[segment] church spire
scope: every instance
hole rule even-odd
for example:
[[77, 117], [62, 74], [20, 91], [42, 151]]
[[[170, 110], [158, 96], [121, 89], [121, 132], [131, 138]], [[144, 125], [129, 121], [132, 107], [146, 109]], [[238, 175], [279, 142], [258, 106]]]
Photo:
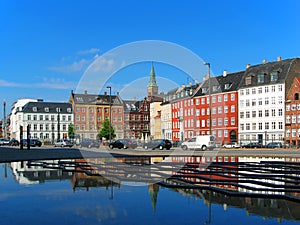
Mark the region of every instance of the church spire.
[[156, 76], [153, 63], [152, 61], [152, 65], [150, 73], [150, 80], [148, 86], [148, 96], [153, 96], [158, 94], [158, 87], [156, 81]]

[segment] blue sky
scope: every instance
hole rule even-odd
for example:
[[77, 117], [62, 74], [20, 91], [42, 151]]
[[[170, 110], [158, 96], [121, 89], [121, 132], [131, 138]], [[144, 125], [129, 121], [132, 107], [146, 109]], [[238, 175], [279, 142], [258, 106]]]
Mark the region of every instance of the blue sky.
[[[82, 1], [60, 0], [27, 0], [23, 1], [9, 0], [1, 0], [0, 5], [0, 50], [0, 82], [1, 118], [3, 118], [3, 101], [7, 101], [7, 111], [10, 112], [10, 108], [13, 102], [20, 98], [41, 98], [47, 101], [68, 101], [71, 90], [76, 90], [77, 85], [86, 70], [95, 58], [116, 47], [132, 42], [146, 40], [160, 40], [175, 43], [188, 49], [196, 54], [204, 60], [210, 62], [213, 75], [219, 75], [225, 70], [232, 72], [243, 70], [248, 62], [252, 65], [260, 64], [262, 60], [273, 61], [280, 55], [283, 59], [299, 57], [300, 53], [300, 31], [299, 27], [300, 17], [300, 2], [296, 0], [275, 1], [211, 0], [207, 1], [197, 0], [178, 1], [162, 0], [118, 0], [103, 1], [97, 0]], [[124, 78], [133, 77], [144, 91], [140, 81], [147, 79], [151, 66], [150, 61], [126, 68], [120, 72], [123, 76], [117, 75], [108, 83], [114, 87], [132, 81]], [[168, 77], [170, 86], [178, 84], [189, 82], [189, 78], [175, 68], [154, 62], [157, 76]], [[158, 83], [160, 91], [170, 87], [162, 83]], [[199, 80], [205, 75], [198, 74]], [[113, 93], [120, 90], [114, 88]]]

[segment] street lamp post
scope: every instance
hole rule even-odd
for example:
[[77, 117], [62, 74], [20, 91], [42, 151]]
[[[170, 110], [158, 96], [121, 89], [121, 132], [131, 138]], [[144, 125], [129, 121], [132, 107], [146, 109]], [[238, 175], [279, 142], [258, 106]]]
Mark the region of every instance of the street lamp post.
[[210, 120], [209, 125], [209, 130], [211, 136], [212, 133], [212, 118], [211, 113], [212, 115], [211, 108], [211, 81], [210, 77], [211, 79], [210, 74], [210, 63], [206, 62], [203, 64], [208, 66], [208, 83], [209, 99], [209, 122]]
[[107, 86], [107, 88], [108, 88], [110, 92], [109, 93], [110, 96], [109, 101], [109, 105], [110, 109], [109, 114], [109, 123], [110, 121], [109, 126], [109, 140], [111, 143], [111, 121], [112, 123], [111, 118], [112, 113], [111, 110], [112, 106], [111, 105], [111, 86]]

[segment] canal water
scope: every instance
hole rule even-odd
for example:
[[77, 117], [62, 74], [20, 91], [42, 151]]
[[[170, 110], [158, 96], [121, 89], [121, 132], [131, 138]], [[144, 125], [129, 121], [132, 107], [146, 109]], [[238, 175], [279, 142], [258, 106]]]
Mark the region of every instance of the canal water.
[[[186, 158], [176, 157], [163, 164], [165, 158], [153, 157], [136, 158], [59, 160], [28, 161], [4, 163], [0, 164], [0, 224], [20, 225], [85, 224], [138, 224], [151, 225], [160, 224], [164, 225], [171, 224], [244, 224], [300, 224], [300, 195], [298, 184], [300, 163], [298, 158], [215, 157], [210, 159], [198, 157]], [[187, 166], [175, 171], [171, 168], [179, 161], [187, 161]]]

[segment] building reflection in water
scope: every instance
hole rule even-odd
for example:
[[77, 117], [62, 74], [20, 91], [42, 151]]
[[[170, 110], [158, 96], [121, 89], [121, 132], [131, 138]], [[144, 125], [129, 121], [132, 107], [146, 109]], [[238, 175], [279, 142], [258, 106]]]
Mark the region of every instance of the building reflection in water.
[[[148, 189], [154, 214], [155, 213], [160, 185], [166, 187], [191, 198], [202, 199], [208, 208], [208, 214], [207, 225], [211, 222], [212, 208], [213, 204], [223, 205], [225, 211], [229, 207], [245, 209], [248, 215], [259, 215], [265, 218], [276, 218], [279, 222], [283, 219], [300, 221], [300, 158], [232, 157], [225, 157], [173, 157], [164, 162], [162, 157], [144, 157], [106, 158], [63, 160], [52, 160], [21, 162], [13, 162], [9, 165], [17, 181], [21, 184], [36, 184], [54, 180], [71, 180], [72, 191], [83, 190], [88, 191], [92, 188], [103, 187], [111, 192], [110, 198], [113, 199], [113, 190], [127, 184], [139, 184], [148, 185]], [[176, 165], [181, 164], [180, 170]]]

